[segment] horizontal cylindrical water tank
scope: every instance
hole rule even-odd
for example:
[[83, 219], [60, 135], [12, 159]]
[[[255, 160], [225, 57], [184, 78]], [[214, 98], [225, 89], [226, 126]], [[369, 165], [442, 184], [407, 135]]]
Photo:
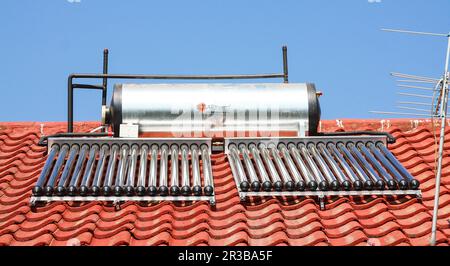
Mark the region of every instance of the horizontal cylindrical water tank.
[[120, 124], [134, 124], [139, 126], [139, 132], [140, 136], [189, 137], [232, 137], [241, 136], [252, 137], [285, 136], [295, 136], [303, 132], [312, 135], [316, 133], [320, 118], [320, 107], [317, 93], [314, 84], [116, 84], [110, 107], [106, 109], [103, 115], [103, 122], [112, 126], [115, 136], [119, 136]]

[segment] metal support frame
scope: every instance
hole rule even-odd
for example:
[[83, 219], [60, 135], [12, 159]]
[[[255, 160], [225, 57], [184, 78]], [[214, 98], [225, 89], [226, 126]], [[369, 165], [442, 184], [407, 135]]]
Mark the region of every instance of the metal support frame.
[[[68, 92], [68, 120], [67, 133], [73, 133], [73, 121], [74, 117], [73, 112], [73, 95], [74, 89], [93, 89], [102, 90], [102, 106], [106, 106], [108, 79], [129, 79], [152, 80], [234, 80], [238, 79], [242, 80], [249, 79], [269, 79], [282, 78], [285, 84], [289, 82], [288, 77], [287, 45], [282, 47], [283, 57], [283, 73], [267, 74], [254, 74], [232, 75], [156, 75], [134, 74], [108, 74], [108, 64], [109, 60], [108, 57], [109, 53], [108, 49], [104, 49], [103, 60], [103, 74], [73, 74], [69, 75], [67, 88]], [[102, 85], [80, 84], [74, 84], [74, 79], [102, 79]]]

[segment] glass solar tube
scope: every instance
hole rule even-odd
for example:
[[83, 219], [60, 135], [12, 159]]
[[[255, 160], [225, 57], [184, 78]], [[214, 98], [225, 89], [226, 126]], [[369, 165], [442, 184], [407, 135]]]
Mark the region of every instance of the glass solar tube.
[[272, 182], [271, 184], [270, 179], [266, 171], [260, 155], [260, 153], [255, 144], [250, 144], [249, 147], [253, 159], [256, 165], [256, 168], [259, 174], [259, 176], [261, 180], [263, 190], [267, 192], [271, 191], [272, 187]]
[[270, 157], [269, 152], [264, 144], [260, 144], [260, 152], [265, 163], [269, 171], [270, 176], [272, 181], [272, 185], [276, 191], [282, 191], [283, 187], [283, 185], [276, 169]]
[[33, 194], [36, 196], [41, 196], [43, 192], [43, 187], [44, 185], [54, 162], [54, 160], [59, 150], [59, 146], [57, 145], [52, 145], [42, 171], [34, 188], [33, 189]]
[[119, 147], [117, 144], [113, 144], [110, 150], [109, 159], [106, 174], [105, 180], [103, 186], [103, 192], [106, 196], [110, 195], [112, 191], [113, 179], [115, 175], [115, 172], [117, 157], [119, 151]]
[[245, 192], [249, 191], [250, 187], [250, 185], [248, 181], [242, 164], [240, 159], [239, 152], [236, 146], [234, 145], [230, 145], [229, 149], [231, 153], [232, 160], [234, 160], [235, 169], [236, 169], [238, 176], [239, 182], [240, 182], [239, 186], [241, 190]]
[[160, 168], [159, 173], [159, 192], [161, 196], [166, 196], [169, 194], [168, 181], [168, 163], [169, 147], [166, 145], [162, 145], [161, 148]]
[[137, 158], [139, 149], [139, 145], [132, 145], [128, 163], [129, 164], [126, 185], [127, 185], [126, 190], [126, 194], [131, 197], [134, 193], [135, 181], [136, 174]]
[[47, 196], [52, 196], [54, 189], [54, 184], [59, 174], [63, 164], [64, 164], [65, 158], [70, 147], [66, 144], [62, 145], [62, 146], [60, 151], [56, 162], [46, 186], [46, 191], [45, 191]]
[[145, 186], [146, 187], [147, 166], [148, 156], [148, 152], [149, 148], [148, 145], [142, 145], [140, 151], [139, 167], [137, 188], [136, 192], [138, 196], [144, 196], [146, 192]]
[[256, 173], [256, 171], [253, 166], [253, 164], [250, 158], [248, 149], [247, 149], [246, 145], [242, 144], [239, 147], [241, 153], [243, 158], [244, 163], [246, 167], [248, 175], [249, 175], [251, 186], [251, 190], [256, 192], [260, 191], [261, 187], [261, 184]]
[[314, 176], [319, 184], [319, 189], [323, 191], [329, 190], [328, 189], [328, 185], [329, 185], [320, 171], [317, 167], [312, 158], [308, 150], [304, 144], [300, 143], [298, 146], [300, 152], [305, 159]]
[[286, 145], [280, 143], [279, 148], [288, 167], [291, 175], [294, 180], [296, 189], [302, 191], [306, 190], [306, 183], [302, 178], [290, 155]]
[[199, 150], [197, 145], [192, 145], [191, 150], [192, 171], [193, 179], [193, 194], [196, 196], [200, 196], [202, 193], [201, 178], [200, 174], [199, 157]]
[[409, 184], [397, 170], [375, 146], [373, 143], [367, 143], [366, 145], [375, 156], [382, 164], [387, 171], [391, 174], [391, 176], [395, 177], [398, 183], [400, 189], [404, 190], [408, 189], [409, 185]]
[[79, 146], [77, 145], [73, 145], [70, 149], [68, 158], [66, 162], [60, 179], [58, 185], [56, 189], [56, 193], [59, 197], [64, 195], [66, 191], [65, 187], [66, 187], [69, 180], [69, 177], [73, 168], [75, 161], [75, 159], [79, 151]]
[[370, 152], [368, 151], [363, 143], [358, 143], [357, 146], [358, 148], [371, 163], [386, 181], [389, 189], [394, 190], [398, 188], [397, 182], [388, 174], [382, 166]]
[[289, 191], [294, 191], [295, 189], [295, 184], [292, 180], [289, 173], [284, 164], [279, 154], [279, 150], [275, 147], [271, 147], [270, 149], [272, 157], [275, 162], [275, 164], [281, 174], [281, 177], [283, 181], [283, 185], [286, 190]]
[[400, 163], [396, 158], [386, 147], [383, 143], [377, 143], [376, 147], [377, 146], [398, 170], [399, 170], [406, 179], [409, 180], [410, 185], [411, 189], [418, 189], [420, 185], [420, 182], [413, 177]]
[[375, 188], [378, 190], [384, 190], [385, 188], [386, 183], [385, 182], [378, 174], [373, 168], [371, 165], [360, 152], [355, 146], [355, 145], [351, 142], [347, 144], [347, 146], [356, 157], [356, 158], [364, 167], [364, 168], [367, 172], [367, 173], [372, 179], [375, 183]]
[[352, 186], [352, 183], [348, 181], [348, 180], [345, 175], [342, 171], [337, 163], [332, 157], [332, 156], [326, 147], [324, 143], [320, 143], [316, 146], [319, 150], [319, 151], [323, 156], [323, 157], [327, 162], [330, 166], [340, 184], [342, 185], [343, 189], [347, 191], [351, 190]]
[[[100, 189], [102, 186], [102, 178], [106, 162], [106, 158], [108, 155], [109, 149], [109, 145], [103, 145], [100, 150], [99, 158], [97, 164], [92, 183], [91, 191], [94, 196], [98, 196], [100, 193]], [[96, 157], [98, 147], [96, 145], [91, 148], [83, 179], [82, 185], [88, 186], [89, 182], [88, 181], [91, 175]]]
[[127, 170], [127, 166], [129, 149], [128, 145], [123, 145], [121, 148], [120, 153], [118, 167], [116, 178], [114, 186], [114, 192], [116, 196], [121, 196], [123, 191], [124, 181], [126, 176]]
[[202, 161], [202, 165], [204, 181], [204, 192], [206, 196], [212, 196], [214, 192], [213, 185], [213, 179], [211, 163], [209, 149], [207, 145], [202, 145], [201, 147]]
[[[87, 154], [89, 150], [89, 146], [85, 144], [81, 147], [81, 148], [74, 171], [71, 178], [68, 191], [69, 195], [73, 196], [76, 194], [77, 188], [80, 178], [82, 174], [82, 169], [86, 159]], [[86, 187], [86, 191], [88, 190]], [[98, 145], [93, 145], [96, 146]]]
[[324, 160], [316, 148], [317, 147], [313, 144], [311, 143], [307, 145], [310, 153], [318, 164], [318, 166], [326, 179], [332, 190], [336, 191], [340, 189], [340, 185], [333, 173], [329, 168]]
[[373, 190], [374, 184], [370, 178], [369, 178], [356, 160], [350, 152], [345, 146], [343, 143], [338, 143], [337, 146], [339, 150], [343, 153], [353, 167], [353, 169], [363, 183], [365, 189], [369, 190]]
[[182, 185], [181, 191], [182, 195], [186, 196], [190, 195], [192, 191], [191, 189], [189, 177], [190, 173], [189, 164], [189, 157], [188, 159], [189, 153], [189, 149], [187, 145], [182, 145], [181, 148], [181, 187]]
[[341, 167], [345, 172], [353, 184], [353, 186], [356, 190], [360, 190], [364, 187], [363, 186], [362, 182], [358, 179], [356, 175], [346, 161], [340, 152], [333, 143], [329, 143], [327, 146], [328, 148], [337, 160]]
[[179, 154], [179, 150], [177, 145], [172, 145], [171, 148], [171, 157], [170, 155], [171, 161], [171, 186], [170, 191], [172, 195], [179, 195], [180, 191], [179, 182], [179, 169], [178, 164]]
[[157, 193], [157, 172], [158, 152], [158, 147], [157, 145], [153, 145], [152, 144], [150, 153], [151, 153], [150, 163], [149, 176], [148, 188], [148, 192], [150, 196], [155, 196]]
[[302, 158], [297, 148], [294, 144], [290, 144], [288, 147], [294, 161], [299, 168], [304, 178], [307, 183], [308, 189], [312, 191], [316, 191], [318, 187], [318, 184], [307, 167]]

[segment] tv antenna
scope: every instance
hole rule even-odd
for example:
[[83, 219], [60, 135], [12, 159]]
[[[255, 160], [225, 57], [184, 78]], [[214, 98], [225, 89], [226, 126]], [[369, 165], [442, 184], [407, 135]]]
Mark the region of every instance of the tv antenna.
[[[446, 126], [448, 106], [449, 88], [449, 78], [450, 42], [450, 33], [446, 34], [412, 31], [396, 29], [383, 29], [381, 31], [438, 37], [443, 37], [447, 39], [448, 45], [446, 54], [444, 74], [438, 79], [434, 78], [393, 72], [391, 75], [397, 78], [398, 86], [402, 89], [428, 91], [432, 96], [424, 94], [398, 93], [403, 96], [412, 97], [431, 100], [431, 104], [426, 102], [404, 101], [400, 102], [398, 108], [415, 112], [386, 112], [372, 111], [372, 113], [383, 114], [415, 116], [421, 116], [432, 117], [434, 127], [434, 119], [440, 120], [440, 132], [436, 174], [435, 182], [435, 196], [433, 214], [432, 227], [430, 243], [433, 247], [436, 244], [437, 221], [438, 217], [439, 199], [441, 179]], [[435, 129], [433, 133], [436, 134]]]

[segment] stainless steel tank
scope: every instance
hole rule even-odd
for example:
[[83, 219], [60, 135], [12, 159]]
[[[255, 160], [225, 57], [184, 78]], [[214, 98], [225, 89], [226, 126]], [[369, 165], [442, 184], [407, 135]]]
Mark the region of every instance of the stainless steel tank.
[[320, 107], [316, 90], [313, 84], [270, 84], [115, 84], [114, 91], [110, 107], [106, 108], [103, 113], [103, 122], [112, 126], [115, 136], [119, 136], [119, 129], [121, 124], [133, 124], [138, 125], [140, 135], [148, 136], [175, 137], [239, 137], [246, 136], [250, 137], [259, 136], [265, 137], [277, 134], [286, 135], [312, 135], [316, 133], [320, 118]]

